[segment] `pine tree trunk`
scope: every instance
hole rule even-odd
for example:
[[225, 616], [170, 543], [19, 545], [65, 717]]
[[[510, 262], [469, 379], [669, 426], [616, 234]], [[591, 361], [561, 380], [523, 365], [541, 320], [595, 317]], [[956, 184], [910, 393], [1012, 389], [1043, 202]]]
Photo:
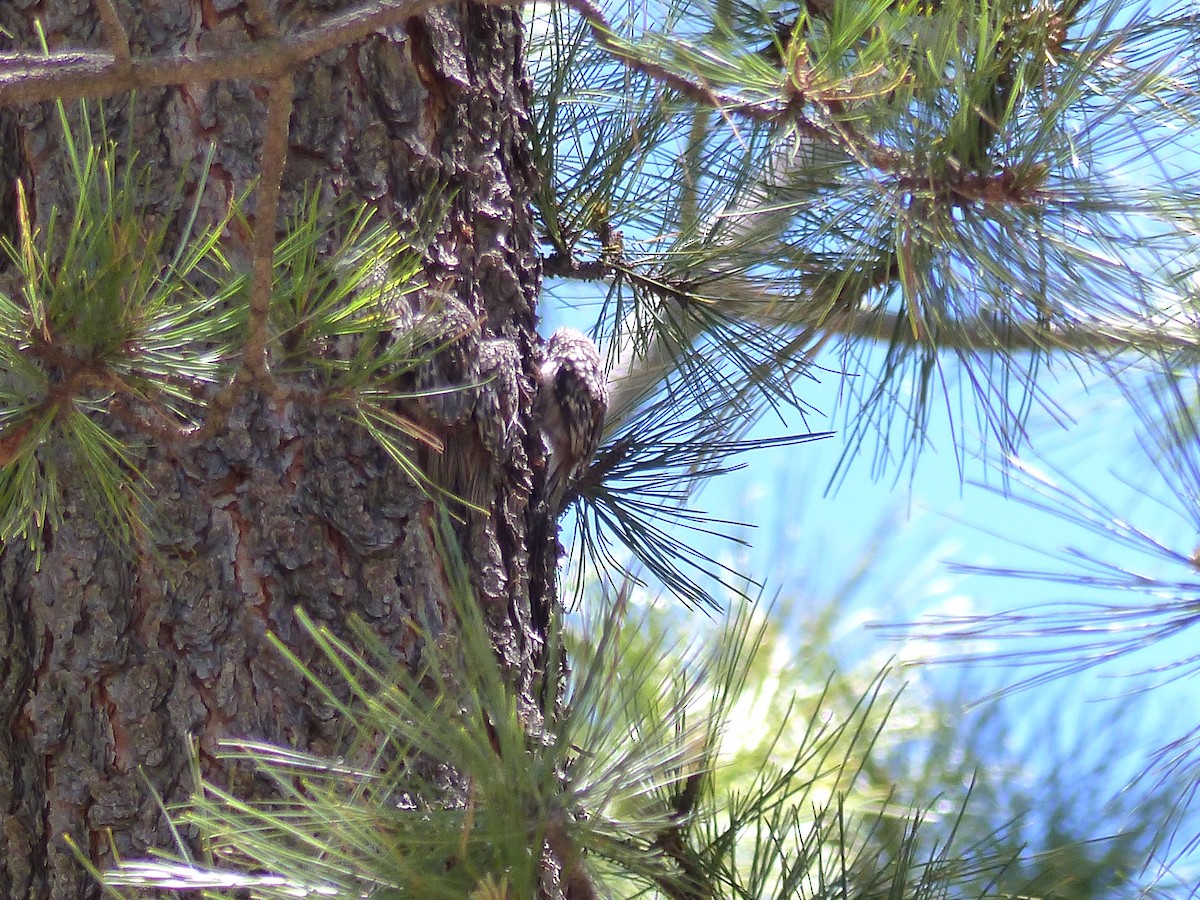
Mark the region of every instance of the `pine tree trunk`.
[[[223, 736], [250, 737], [328, 753], [338, 751], [339, 725], [331, 711], [265, 641], [272, 631], [309, 661], [314, 655], [293, 621], [296, 606], [339, 630], [351, 613], [364, 618], [401, 659], [414, 663], [422, 650], [410, 622], [446, 622], [445, 576], [433, 549], [434, 506], [343, 413], [244, 395], [223, 428], [199, 446], [167, 446], [145, 439], [141, 460], [155, 505], [133, 558], [110, 543], [85, 504], [68, 501], [64, 526], [47, 534], [40, 567], [26, 547], [6, 546], [0, 559], [0, 716], [0, 897], [98, 897], [97, 886], [73, 858], [63, 836], [70, 836], [100, 866], [170, 844], [169, 831], [147, 783], [168, 803], [190, 792], [188, 736], [195, 738], [206, 773], [220, 777], [212, 753]], [[491, 512], [467, 517], [458, 532], [500, 653], [520, 685], [528, 686], [535, 672], [541, 606], [553, 595], [552, 537], [531, 544], [530, 535], [552, 533], [530, 502], [530, 487], [543, 455], [530, 415], [537, 348], [534, 307], [539, 277], [529, 200], [533, 174], [525, 139], [529, 100], [518, 11], [459, 2], [322, 57], [298, 74], [281, 208], [288, 210], [307, 187], [329, 201], [346, 195], [367, 200], [403, 229], [431, 191], [448, 200], [449, 210], [422, 247], [427, 282], [460, 298], [482, 320], [482, 338], [510, 338], [519, 352], [516, 446], [505, 460], [488, 451], [475, 424], [440, 426], [447, 458], [422, 461]], [[109, 134], [132, 132], [139, 157], [155, 170], [146, 214], [164, 217], [179, 179], [194, 183], [207, 146], [216, 143], [216, 157], [201, 208], [211, 222], [257, 175], [266, 86], [228, 81], [149, 91], [104, 101]], [[134, 54], [188, 52], [254, 40], [243, 4], [209, 0], [118, 1]], [[20, 165], [39, 222], [54, 205], [71, 208], [61, 138], [51, 103], [19, 109]], [[33, 16], [41, 14], [51, 48], [103, 46], [95, 4], [78, 2], [0, 4], [0, 22], [20, 49], [38, 48]], [[283, 0], [278, 17], [287, 27], [351, 4], [326, 0]], [[246, 236], [231, 228], [229, 252], [249, 259]]]

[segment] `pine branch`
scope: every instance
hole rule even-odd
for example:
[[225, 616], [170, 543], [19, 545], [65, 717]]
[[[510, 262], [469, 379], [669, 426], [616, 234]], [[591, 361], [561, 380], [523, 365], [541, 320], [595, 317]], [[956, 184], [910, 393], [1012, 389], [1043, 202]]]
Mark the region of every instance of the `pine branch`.
[[[1109, 227], [1122, 216], [1143, 217], [1170, 229], [1189, 205], [1107, 184], [1097, 188], [1079, 170], [1079, 156], [1103, 140], [1099, 126], [1144, 99], [1185, 120], [1196, 104], [1154, 59], [1130, 66], [1132, 27], [1111, 26], [1112, 3], [1088, 32], [1067, 40], [1078, 5], [1016, 13], [996, 11], [997, 21], [973, 29], [952, 11], [918, 36], [880, 22], [843, 24], [838, 50], [853, 72], [820, 60], [822, 34], [794, 25], [773, 72], [758, 56], [739, 55], [737, 43], [745, 38], [717, 14], [698, 26], [723, 40], [697, 45], [648, 32], [641, 41], [622, 37], [591, 2], [568, 2], [617, 70], [635, 71], [659, 93], [629, 102], [659, 107], [676, 122], [669, 137], [687, 148], [664, 183], [681, 196], [664, 204], [660, 191], [629, 201], [626, 186], [590, 181], [591, 161], [579, 162], [585, 181], [566, 190], [602, 213], [575, 216], [601, 243], [595, 262], [581, 262], [560, 244], [546, 272], [570, 278], [612, 281], [614, 294], [631, 287], [635, 306], [613, 328], [610, 437], [709, 334], [716, 350], [727, 349], [721, 330], [736, 322], [781, 335], [776, 361], [796, 376], [828, 341], [887, 344], [890, 353], [934, 371], [945, 352], [966, 364], [981, 404], [1000, 399], [995, 427], [1019, 429], [1019, 410], [1001, 397], [1025, 353], [1056, 352], [1103, 362], [1116, 354], [1194, 356], [1200, 335], [1184, 315], [1161, 311], [1162, 290], [1176, 290]], [[703, 165], [695, 127], [714, 108], [732, 136]], [[669, 244], [647, 261], [626, 257], [614, 219], [645, 241]], [[1093, 123], [1083, 141], [1052, 125], [1082, 109]], [[769, 351], [759, 351], [760, 367], [742, 372], [746, 384], [730, 395], [745, 402], [766, 370]], [[911, 69], [902, 56], [928, 37], [929, 60]], [[732, 196], [701, 222], [699, 192], [718, 199], [725, 190]], [[1086, 75], [1110, 64], [1120, 73], [1097, 87]], [[626, 217], [617, 204], [645, 200], [645, 216]], [[579, 99], [604, 113], [593, 95], [607, 90], [590, 82]], [[904, 50], [895, 61], [879, 55], [879, 44]], [[918, 390], [912, 407], [921, 413], [929, 396]], [[772, 265], [780, 273], [774, 287], [761, 274]], [[683, 379], [674, 383], [686, 392], [706, 390]], [[931, 153], [901, 151], [916, 141]], [[727, 161], [741, 150], [749, 165]], [[977, 51], [961, 58], [955, 44]], [[611, 91], [631, 90], [616, 78]], [[753, 144], [766, 139], [765, 156]]]
[[293, 103], [294, 85], [291, 73], [285, 72], [270, 83], [269, 102], [261, 156], [261, 174], [257, 189], [257, 204], [254, 227], [251, 293], [247, 342], [242, 363], [253, 381], [260, 385], [268, 382], [267, 351], [267, 328], [272, 296], [279, 194], [281, 181], [287, 158], [289, 126]]
[[590, 0], [563, 0], [582, 17], [599, 45], [615, 59], [633, 71], [678, 92], [689, 100], [727, 115], [734, 114], [765, 124], [785, 124], [796, 133], [823, 143], [842, 147], [867, 164], [883, 172], [896, 174], [904, 170], [905, 156], [867, 137], [847, 119], [831, 118], [831, 124], [823, 125], [804, 113], [803, 106], [806, 101], [828, 111], [840, 111], [841, 104], [836, 92], [827, 95], [820, 91], [799, 90], [796, 82], [806, 82], [802, 74], [789, 76], [776, 98], [747, 99], [712, 87], [702, 77], [684, 75], [659, 62], [648, 53], [622, 41], [599, 8]]
[[[809, 303], [779, 294], [759, 280], [747, 277], [695, 272], [695, 279], [705, 281], [704, 303], [710, 316], [702, 317], [673, 313], [672, 308], [686, 308], [688, 297], [685, 287], [662, 301], [662, 316], [671, 322], [671, 331], [658, 330], [651, 334], [643, 347], [639, 331], [631, 322], [620, 327], [623, 338], [610, 373], [610, 415], [606, 431], [612, 435], [667, 376], [677, 371], [679, 354], [710, 328], [713, 318], [753, 322], [770, 329], [787, 328], [800, 329], [803, 336], [786, 342], [780, 349], [780, 356], [814, 358], [816, 350], [832, 336], [841, 333], [852, 335], [859, 330], [867, 331], [857, 311], [863, 298], [886, 281], [882, 278], [866, 279], [852, 287], [846, 284], [833, 300], [819, 300], [820, 288], [815, 289]], [[879, 337], [887, 333], [876, 327], [863, 336]]]
[[[1181, 354], [1200, 358], [1200, 327], [1175, 320], [1153, 321], [1083, 319], [1034, 321], [986, 315], [943, 322], [934, 335], [915, 330], [909, 313], [862, 307], [862, 301], [871, 291], [880, 289], [890, 280], [887, 273], [844, 292], [833, 301], [822, 299], [819, 286], [806, 301], [776, 293], [760, 281], [740, 275], [714, 278], [705, 287], [706, 306], [724, 318], [755, 322], [766, 328], [799, 328], [805, 337], [788, 343], [789, 354], [807, 346], [810, 360], [817, 347], [836, 337], [916, 348], [921, 347], [955, 355], [998, 354], [1058, 350], [1099, 359], [1125, 354], [1147, 357]], [[678, 370], [678, 353], [707, 330], [708, 321], [678, 314], [671, 319], [675, 329], [672, 335], [652, 334], [643, 349], [634, 338], [632, 326], [626, 326], [626, 338], [619, 347], [610, 374], [611, 409], [606, 432], [612, 435], [667, 376]], [[663, 301], [666, 309], [675, 301]]]

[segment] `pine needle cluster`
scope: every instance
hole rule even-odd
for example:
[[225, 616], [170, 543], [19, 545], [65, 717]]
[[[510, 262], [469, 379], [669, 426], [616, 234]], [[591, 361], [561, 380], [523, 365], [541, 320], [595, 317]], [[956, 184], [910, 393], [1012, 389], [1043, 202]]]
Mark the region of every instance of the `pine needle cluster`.
[[[154, 515], [137, 462], [146, 441], [170, 444], [200, 442], [220, 426], [233, 403], [251, 390], [240, 371], [250, 315], [250, 277], [223, 253], [222, 234], [246, 227], [239, 200], [213, 225], [197, 230], [198, 205], [207, 177], [207, 162], [190, 207], [180, 195], [166, 206], [180, 222], [149, 220], [142, 208], [147, 174], [132, 148], [108, 136], [101, 123], [97, 140], [85, 105], [77, 137], [60, 103], [59, 117], [77, 201], [71, 210], [52, 210], [47, 221], [35, 229], [21, 193], [17, 241], [3, 246], [19, 289], [0, 296], [0, 542], [22, 541], [39, 551], [44, 534], [58, 526], [69, 503], [93, 515], [116, 544], [131, 548]], [[376, 223], [367, 209], [324, 213], [314, 196], [291, 220], [276, 252], [269, 308], [269, 353], [277, 397], [318, 406], [343, 408], [417, 484], [435, 490], [412, 460], [415, 444], [438, 445], [438, 439], [400, 409], [417, 394], [410, 374], [455, 335], [432, 335], [408, 298], [422, 287], [417, 256], [393, 229]], [[180, 227], [175, 246], [167, 245], [172, 224]]]

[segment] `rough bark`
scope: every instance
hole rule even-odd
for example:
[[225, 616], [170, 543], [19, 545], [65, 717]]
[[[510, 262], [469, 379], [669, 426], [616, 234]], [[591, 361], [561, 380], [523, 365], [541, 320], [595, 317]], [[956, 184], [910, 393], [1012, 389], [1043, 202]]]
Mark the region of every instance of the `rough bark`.
[[[181, 800], [190, 789], [186, 737], [195, 735], [205, 769], [216, 775], [212, 752], [221, 736], [246, 736], [320, 751], [337, 749], [339, 723], [264, 639], [272, 631], [310, 660], [313, 656], [292, 620], [297, 605], [338, 629], [352, 612], [369, 621], [399, 658], [416, 662], [422, 649], [408, 623], [446, 621], [445, 577], [431, 541], [433, 505], [372, 443], [338, 411], [244, 396], [223, 428], [200, 446], [161, 446], [147, 440], [142, 461], [154, 494], [149, 528], [132, 557], [109, 542], [85, 505], [68, 503], [65, 525], [48, 535], [41, 565], [23, 547], [4, 547], [0, 570], [0, 897], [97, 897], [97, 887], [72, 858], [62, 836], [69, 835], [101, 866], [111, 861], [110, 846], [127, 858], [169, 844], [169, 833], [143, 777], [168, 801]], [[537, 342], [533, 329], [538, 272], [528, 200], [533, 176], [524, 138], [528, 105], [517, 11], [454, 4], [321, 58], [298, 75], [282, 207], [315, 186], [327, 200], [346, 195], [367, 199], [403, 228], [431, 190], [450, 198], [448, 212], [422, 247], [428, 283], [457, 297], [482, 320], [482, 337], [512, 340], [518, 423], [513, 451], [497, 459], [471, 423], [441, 427], [448, 455], [422, 461], [452, 488], [468, 490], [491, 514], [468, 517], [459, 532], [501, 654], [523, 687], [533, 679], [538, 638], [531, 607], [553, 596], [550, 527], [530, 505], [530, 487], [542, 453], [529, 419]], [[218, 149], [201, 207], [210, 221], [251, 184], [258, 167], [266, 88], [239, 81], [148, 92], [105, 102], [110, 134], [132, 129], [140, 158], [156, 171], [146, 215], [164, 216], [179, 175], [192, 180], [210, 142]], [[134, 53], [210, 47], [254, 39], [244, 5], [228, 0], [118, 1]], [[59, 134], [50, 103], [18, 111], [23, 169], [39, 219], [54, 205], [70, 207]], [[37, 48], [34, 18], [41, 18], [52, 47], [102, 46], [98, 15], [86, 0], [34, 3], [0, 4], [0, 22], [19, 48]], [[342, 2], [280, 2], [280, 21], [299, 23]], [[235, 259], [245, 235], [229, 234]]]

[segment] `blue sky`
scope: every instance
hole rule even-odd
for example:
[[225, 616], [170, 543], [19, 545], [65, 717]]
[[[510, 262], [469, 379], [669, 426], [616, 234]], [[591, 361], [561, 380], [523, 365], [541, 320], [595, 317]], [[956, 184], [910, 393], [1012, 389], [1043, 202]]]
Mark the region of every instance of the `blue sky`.
[[[905, 658], [922, 648], [938, 656], [966, 651], [968, 644], [921, 645], [863, 626], [871, 622], [910, 622], [930, 613], [981, 613], [1020, 609], [1053, 609], [1064, 603], [1153, 603], [1154, 595], [1102, 591], [1079, 584], [962, 574], [953, 565], [1069, 572], [1065, 558], [1087, 556], [1154, 578], [1189, 582], [1194, 571], [1186, 564], [1140, 553], [1005, 495], [995, 438], [974, 436], [957, 403], [934, 407], [926, 446], [912, 470], [905, 462], [875, 473], [870, 442], [830, 490], [856, 409], [840, 391], [843, 378], [827, 372], [800, 386], [802, 399], [825, 415], [761, 421], [750, 438], [829, 429], [840, 432], [828, 440], [753, 452], [739, 459], [747, 468], [713, 482], [695, 499], [694, 508], [757, 526], [739, 534], [752, 544], [746, 552], [721, 541], [684, 538], [734, 562], [738, 569], [766, 583], [766, 596], [809, 596], [818, 604], [834, 595], [869, 552], [874, 555], [845, 615], [847, 654], [875, 654], [882, 646]], [[1024, 459], [1053, 477], [1066, 476], [1088, 489], [1100, 503], [1186, 558], [1200, 543], [1200, 515], [1193, 496], [1158, 475], [1159, 462], [1138, 443], [1142, 429], [1127, 398], [1104, 372], [1065, 370], [1038, 380], [1055, 412], [1032, 411]], [[1007, 700], [1014, 747], [1046, 743], [1046, 766], [1059, 766], [1062, 757], [1048, 751], [1112, 720], [1116, 711], [1131, 708], [1147, 723], [1122, 757], [1108, 761], [1113, 793], [1146, 767], [1154, 750], [1200, 725], [1192, 675], [1169, 666], [1196, 653], [1190, 632], [1068, 679], [1017, 693]], [[1134, 186], [1149, 179], [1169, 178], [1169, 164], [1146, 155], [1141, 135], [1122, 132], [1124, 139], [1102, 144], [1108, 154], [1106, 175]], [[570, 324], [590, 328], [598, 311], [597, 287], [584, 286], [562, 291]], [[1030, 672], [1003, 665], [972, 675], [979, 693], [1018, 682]], [[956, 685], [962, 670], [947, 665], [920, 676]], [[1185, 154], [1169, 161], [1187, 175], [1195, 171], [1195, 158]], [[842, 368], [842, 361], [830, 355], [817, 361], [830, 371]], [[549, 310], [546, 334], [563, 313]], [[949, 361], [944, 372], [952, 384], [957, 364]], [[861, 360], [865, 371], [878, 362], [878, 354]], [[1029, 648], [1026, 641], [989, 649]], [[1028, 495], [1019, 485], [1010, 485], [1017, 496]], [[1135, 693], [1149, 683], [1155, 690]]]
[[[869, 444], [834, 487], [829, 486], [846, 446], [841, 433], [822, 441], [752, 452], [739, 458], [746, 468], [712, 481], [695, 500], [692, 507], [756, 527], [728, 530], [748, 540], [749, 550], [711, 538], [706, 549], [766, 584], [765, 597], [805, 597], [820, 605], [835, 595], [869, 553], [871, 563], [844, 616], [847, 659], [884, 653], [910, 659], [924, 651], [943, 656], [969, 650], [968, 644], [913, 642], [866, 626], [876, 622], [907, 623], [929, 613], [967, 613], [1043, 607], [1055, 603], [1137, 600], [1076, 585], [960, 573], [950, 564], [1067, 571], [1061, 553], [1081, 552], [1146, 574], [1179, 577], [1171, 568], [1005, 495], [996, 450], [964, 459], [955, 451], [954, 435], [971, 447], [979, 444], [940, 407], [932, 418], [928, 444], [912, 469], [906, 465], [875, 477]], [[1188, 635], [1159, 643], [1151, 650], [1043, 686], [1027, 688], [1005, 699], [1012, 751], [1057, 772], [1081, 738], [1123, 710], [1146, 724], [1119, 759], [1104, 760], [1114, 795], [1149, 765], [1154, 750], [1199, 724], [1192, 681], [1144, 671], [1191, 655]], [[1137, 420], [1124, 396], [1103, 372], [1080, 378], [1076, 373], [1044, 381], [1058, 414], [1032, 413], [1027, 458], [1049, 473], [1060, 472], [1082, 484], [1112, 510], [1186, 555], [1200, 540], [1139, 444]], [[836, 375], [826, 374], [804, 385], [803, 398], [824, 415], [762, 420], [750, 437], [840, 429], [847, 411]], [[1028, 672], [1004, 664], [975, 669], [971, 699], [1021, 680]], [[963, 683], [963, 669], [949, 664], [911, 674], [951, 694]], [[572, 290], [571, 310], [547, 311], [547, 331], [562, 317], [585, 326], [594, 301]], [[1152, 691], [1133, 693], [1150, 682], [1159, 685]]]
[[[814, 591], [818, 603], [849, 574], [872, 545], [879, 549], [856, 596], [862, 607], [845, 616], [852, 623], [909, 622], [931, 612], [955, 614], [1041, 608], [1063, 602], [1144, 602], [1149, 599], [1048, 581], [962, 574], [948, 564], [1068, 571], [1061, 554], [1076, 551], [1150, 575], [1178, 577], [1169, 567], [1003, 494], [995, 459], [967, 459], [961, 477], [945, 412], [935, 416], [929, 441], [912, 474], [906, 469], [873, 479], [869, 458], [857, 459], [834, 491], [824, 490], [845, 446], [841, 438], [756, 453], [746, 469], [705, 490], [697, 504], [708, 510], [721, 510], [731, 503], [743, 511], [738, 516], [758, 524], [748, 568], [783, 594]], [[1124, 748], [1124, 757], [1103, 760], [1113, 795], [1146, 769], [1159, 747], [1200, 725], [1193, 678], [1171, 679], [1172, 672], [1146, 672], [1193, 655], [1194, 637], [1187, 635], [1158, 643], [1150, 650], [1044, 685], [1024, 689], [1004, 700], [1011, 750], [1048, 774], [1078, 761], [1083, 782], [1090, 762], [1063, 754], [1072, 746], [1087, 746], [1086, 731], [1104, 727], [1121, 711], [1146, 724]], [[1034, 415], [1029, 458], [1084, 485], [1115, 512], [1186, 554], [1198, 539], [1185, 520], [1173, 513], [1168, 486], [1155, 476], [1136, 440], [1137, 423], [1120, 392], [1100, 376], [1086, 389], [1073, 377], [1054, 383], [1050, 397], [1077, 419], [1067, 430]], [[1031, 672], [996, 663], [972, 673], [973, 698], [1018, 682]], [[892, 636], [894, 652], [904, 658], [962, 652], [971, 646], [964, 643], [912, 644]], [[876, 652], [889, 635], [866, 628], [848, 628], [845, 633], [851, 654]], [[912, 674], [951, 693], [964, 675], [960, 667], [949, 665]], [[833, 409], [836, 387], [831, 377], [805, 395], [817, 408]], [[984, 654], [1032, 646], [1020, 641], [984, 649]]]

